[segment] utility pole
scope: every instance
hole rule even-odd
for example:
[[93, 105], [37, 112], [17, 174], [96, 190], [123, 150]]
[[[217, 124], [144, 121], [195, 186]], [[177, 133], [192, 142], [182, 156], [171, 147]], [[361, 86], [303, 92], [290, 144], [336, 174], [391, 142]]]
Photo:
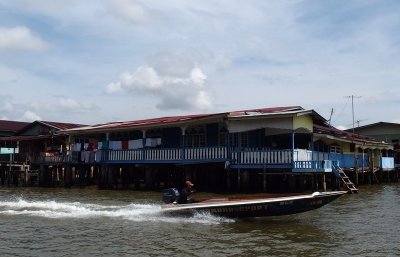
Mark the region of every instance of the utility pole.
[[[354, 144], [353, 157], [354, 161], [355, 179], [355, 183], [358, 187], [358, 162], [356, 154], [356, 146], [353, 140], [352, 141], [353, 146]], [[354, 128], [355, 124], [354, 115], [354, 98], [361, 98], [361, 96], [356, 96], [352, 95], [350, 96], [346, 96], [346, 98], [351, 98], [352, 106], [352, 129], [353, 135], [355, 134], [355, 130]]]
[[351, 98], [352, 110], [352, 131], [354, 135], [355, 131], [355, 128], [354, 127], [355, 123], [354, 116], [355, 118], [354, 113], [354, 98], [361, 98], [361, 96], [357, 96], [352, 95], [348, 96], [344, 96], [347, 98]]

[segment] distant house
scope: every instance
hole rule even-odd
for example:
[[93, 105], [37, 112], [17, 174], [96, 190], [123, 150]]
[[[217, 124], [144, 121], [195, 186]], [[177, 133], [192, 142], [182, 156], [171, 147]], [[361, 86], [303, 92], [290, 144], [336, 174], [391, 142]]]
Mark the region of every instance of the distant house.
[[21, 129], [29, 124], [28, 122], [11, 121], [5, 120], [0, 120], [0, 137], [4, 137], [13, 135], [14, 134]]
[[66, 146], [65, 143], [66, 135], [58, 133], [59, 131], [79, 127], [84, 125], [75, 124], [44, 121], [35, 121], [26, 125], [11, 136], [0, 138], [0, 143], [4, 145], [9, 145], [10, 147], [19, 148], [19, 153], [18, 160], [21, 162], [39, 161], [40, 156], [41, 157], [58, 155], [64, 151]]
[[376, 123], [370, 124], [362, 126], [355, 128], [355, 133], [362, 135], [368, 136], [377, 140], [377, 141], [384, 142], [389, 144], [393, 144], [395, 152], [395, 160], [396, 164], [400, 164], [400, 123], [378, 122]]
[[[84, 125], [44, 121], [35, 121], [31, 123], [23, 123], [24, 126], [17, 127], [14, 124], [15, 132], [11, 135], [0, 137], [0, 145], [2, 150], [2, 154], [0, 154], [0, 162], [3, 168], [0, 172], [3, 184], [4, 182], [5, 165], [8, 165], [7, 169], [19, 169], [26, 168], [30, 170], [39, 170], [41, 165], [46, 164], [46, 166], [53, 165], [61, 165], [64, 163], [63, 159], [66, 152], [66, 143], [67, 135], [58, 132], [61, 130], [76, 128]], [[4, 122], [4, 124], [11, 124], [8, 122]], [[10, 162], [12, 167], [8, 167]], [[4, 130], [4, 126], [0, 129]]]

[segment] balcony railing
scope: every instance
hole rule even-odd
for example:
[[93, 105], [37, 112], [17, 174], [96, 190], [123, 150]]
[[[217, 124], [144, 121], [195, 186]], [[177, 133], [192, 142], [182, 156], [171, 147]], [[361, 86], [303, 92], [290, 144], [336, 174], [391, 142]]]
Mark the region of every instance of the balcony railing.
[[293, 172], [317, 172], [315, 171], [322, 172], [332, 172], [332, 161], [328, 160], [325, 160], [321, 161], [295, 161], [293, 164]]
[[106, 150], [90, 151], [72, 152], [69, 159], [72, 162], [94, 163], [109, 162], [171, 162], [194, 161], [227, 160], [227, 147], [205, 147], [203, 148], [168, 148], [156, 149], [150, 148], [131, 150]]
[[292, 160], [292, 150], [271, 150], [263, 149], [259, 150], [255, 149], [244, 149], [240, 151], [234, 151], [232, 154], [232, 161], [237, 164], [290, 164]]
[[[130, 162], [134, 163], [145, 162], [189, 162], [230, 161], [230, 164], [239, 165], [283, 164], [287, 165], [292, 163], [292, 150], [288, 149], [280, 150], [272, 150], [265, 148], [261, 149], [249, 148], [228, 151], [227, 147], [201, 147], [199, 148], [170, 148], [156, 149], [150, 148], [131, 150], [107, 150], [89, 151], [73, 152], [69, 159], [72, 162], [94, 163], [111, 162]], [[312, 156], [311, 151], [300, 149], [296, 149], [293, 154], [295, 161], [311, 161]]]
[[[146, 148], [131, 150], [114, 150], [74, 151], [67, 155], [41, 156], [32, 157], [27, 158], [26, 154], [13, 154], [13, 163], [20, 159], [24, 161], [28, 160], [34, 163], [46, 163], [50, 164], [73, 163], [84, 163], [88, 164], [103, 163], [174, 163], [178, 164], [191, 163], [225, 162], [226, 167], [237, 168], [285, 168], [298, 172], [330, 172], [332, 169], [330, 160], [339, 162], [343, 168], [350, 167], [348, 163], [354, 163], [354, 155], [350, 154], [328, 153], [315, 152], [304, 149], [290, 149], [274, 150], [266, 148], [252, 148], [230, 149], [226, 147], [216, 147], [182, 148]], [[381, 158], [380, 166], [384, 169], [393, 169], [395, 165], [392, 157]], [[364, 166], [368, 166], [368, 155], [358, 155], [357, 159], [360, 163], [360, 157]], [[3, 162], [10, 162], [10, 157], [8, 154], [0, 155]]]

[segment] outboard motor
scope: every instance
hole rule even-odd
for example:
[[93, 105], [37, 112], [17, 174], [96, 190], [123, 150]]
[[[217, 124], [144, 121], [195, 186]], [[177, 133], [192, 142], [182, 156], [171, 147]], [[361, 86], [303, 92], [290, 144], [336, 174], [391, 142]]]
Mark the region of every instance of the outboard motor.
[[171, 188], [163, 190], [163, 196], [162, 201], [167, 204], [172, 203], [178, 200], [178, 199], [180, 195], [179, 191], [175, 188]]

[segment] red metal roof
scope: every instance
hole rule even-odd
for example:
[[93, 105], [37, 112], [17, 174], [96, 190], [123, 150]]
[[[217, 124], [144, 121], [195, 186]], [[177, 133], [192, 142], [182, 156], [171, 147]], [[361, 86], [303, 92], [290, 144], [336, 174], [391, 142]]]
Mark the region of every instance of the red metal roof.
[[4, 120], [0, 120], [0, 130], [3, 131], [10, 131], [15, 132], [23, 128], [29, 124], [31, 123], [26, 122], [12, 121]]
[[192, 121], [206, 118], [210, 118], [216, 116], [234, 116], [250, 114], [255, 113], [260, 113], [262, 114], [278, 112], [292, 111], [296, 111], [305, 110], [299, 106], [290, 106], [288, 107], [279, 107], [267, 108], [251, 109], [239, 111], [218, 113], [189, 115], [165, 117], [148, 119], [133, 121], [115, 122], [103, 124], [99, 124], [91, 126], [77, 128], [76, 131], [87, 130], [104, 130], [120, 128], [137, 127], [141, 126], [158, 125], [165, 125], [182, 122]]
[[154, 125], [158, 124], [160, 125], [193, 120], [210, 117], [214, 116], [219, 114], [201, 114], [197, 115], [175, 116], [169, 117], [165, 117], [148, 119], [133, 121], [115, 122], [103, 124], [99, 124], [82, 128], [83, 129], [108, 129], [113, 128], [134, 127], [139, 126]]
[[79, 124], [67, 123], [54, 122], [48, 121], [38, 121], [40, 122], [47, 125], [54, 127], [60, 130], [70, 129], [75, 128], [86, 126], [86, 125]]

